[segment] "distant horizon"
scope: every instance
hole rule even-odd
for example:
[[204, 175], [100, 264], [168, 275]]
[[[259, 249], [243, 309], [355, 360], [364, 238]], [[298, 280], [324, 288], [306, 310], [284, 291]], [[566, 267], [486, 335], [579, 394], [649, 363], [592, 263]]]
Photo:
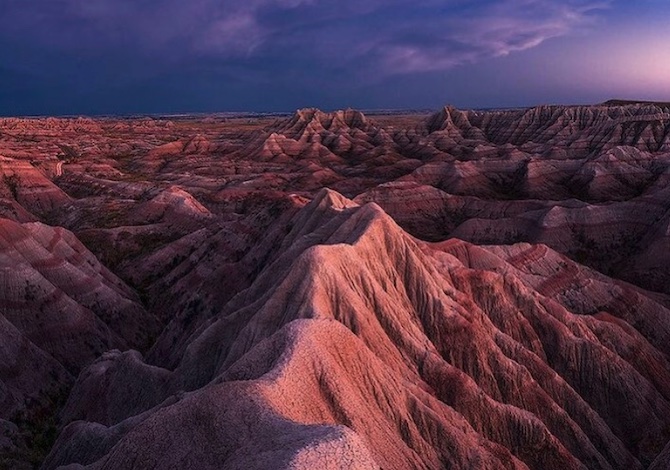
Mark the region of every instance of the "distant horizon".
[[363, 108], [348, 106], [329, 108], [324, 108], [316, 106], [304, 106], [289, 110], [266, 111], [260, 110], [183, 111], [108, 113], [104, 112], [96, 113], [34, 114], [3, 114], [0, 109], [0, 118], [25, 118], [29, 119], [50, 118], [96, 118], [100, 119], [109, 118], [139, 118], [143, 117], [158, 118], [172, 118], [200, 116], [211, 116], [236, 118], [253, 117], [289, 116], [302, 109], [317, 109], [324, 112], [334, 112], [351, 109], [370, 115], [399, 114], [409, 113], [426, 114], [438, 112], [445, 107], [452, 107], [462, 110], [485, 111], [529, 109], [542, 106], [562, 106], [566, 107], [595, 106], [605, 105], [610, 102], [620, 102], [624, 105], [644, 104], [670, 106], [670, 100], [639, 100], [627, 98], [611, 98], [603, 101], [591, 103], [553, 103], [549, 102], [539, 103], [523, 106], [489, 106], [475, 107], [457, 106], [450, 103], [446, 103], [438, 107], [374, 108]]

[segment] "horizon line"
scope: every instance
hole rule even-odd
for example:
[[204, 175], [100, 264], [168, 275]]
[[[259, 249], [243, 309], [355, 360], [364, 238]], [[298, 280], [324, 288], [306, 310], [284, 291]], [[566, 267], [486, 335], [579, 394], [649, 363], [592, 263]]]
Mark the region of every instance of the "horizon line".
[[244, 118], [259, 118], [276, 116], [280, 117], [289, 116], [301, 110], [308, 109], [316, 109], [326, 112], [334, 112], [351, 109], [373, 116], [378, 115], [427, 114], [438, 112], [444, 108], [450, 107], [467, 111], [507, 111], [529, 109], [545, 106], [576, 107], [585, 106], [610, 106], [655, 105], [670, 107], [670, 101], [642, 100], [613, 98], [602, 102], [594, 103], [574, 103], [570, 104], [550, 103], [541, 103], [524, 106], [499, 106], [477, 107], [462, 107], [450, 104], [446, 104], [438, 108], [409, 107], [405, 108], [357, 108], [349, 106], [340, 108], [323, 108], [312, 106], [299, 107], [292, 110], [276, 111], [186, 111], [107, 113], [103, 112], [97, 113], [16, 114], [4, 114], [0, 111], [0, 119], [34, 119], [49, 118], [72, 119], [80, 118], [105, 119], [169, 118], [173, 119], [199, 117]]

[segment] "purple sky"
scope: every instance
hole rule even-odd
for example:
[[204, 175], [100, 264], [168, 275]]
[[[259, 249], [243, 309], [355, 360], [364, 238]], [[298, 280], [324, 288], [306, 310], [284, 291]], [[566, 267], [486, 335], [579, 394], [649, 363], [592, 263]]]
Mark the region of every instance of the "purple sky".
[[590, 103], [614, 97], [670, 100], [670, 3], [666, 0], [564, 0], [501, 0], [495, 1], [441, 0], [0, 0], [0, 114], [78, 114], [255, 110], [260, 111], [286, 111], [305, 106], [329, 108], [437, 108], [448, 102], [463, 107], [523, 106], [544, 103]]

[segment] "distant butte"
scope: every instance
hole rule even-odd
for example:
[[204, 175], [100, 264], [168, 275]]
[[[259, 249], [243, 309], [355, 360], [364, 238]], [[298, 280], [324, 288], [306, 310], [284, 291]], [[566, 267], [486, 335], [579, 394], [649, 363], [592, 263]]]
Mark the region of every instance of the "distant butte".
[[670, 107], [670, 102], [647, 101], [641, 100], [636, 100], [614, 99], [610, 99], [602, 104], [609, 106], [616, 106], [639, 105], [653, 105], [661, 107]]
[[0, 468], [87, 469], [239, 468], [252, 469], [659, 469], [670, 468], [670, 103], [611, 101], [596, 106], [546, 106], [509, 110], [461, 110], [447, 106], [434, 113], [368, 114], [352, 109], [328, 113], [310, 107], [288, 116], [172, 116], [168, 119], [0, 118]]

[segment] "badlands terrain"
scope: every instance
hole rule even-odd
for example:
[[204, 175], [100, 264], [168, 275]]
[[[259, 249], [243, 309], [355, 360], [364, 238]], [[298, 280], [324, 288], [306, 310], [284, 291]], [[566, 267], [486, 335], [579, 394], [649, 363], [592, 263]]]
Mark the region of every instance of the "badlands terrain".
[[351, 110], [328, 113], [306, 108], [286, 117], [64, 118], [0, 119], [0, 468], [89, 469], [670, 469], [670, 104], [612, 102], [597, 106], [544, 106], [523, 110], [465, 111], [447, 107], [431, 115], [367, 115]]

